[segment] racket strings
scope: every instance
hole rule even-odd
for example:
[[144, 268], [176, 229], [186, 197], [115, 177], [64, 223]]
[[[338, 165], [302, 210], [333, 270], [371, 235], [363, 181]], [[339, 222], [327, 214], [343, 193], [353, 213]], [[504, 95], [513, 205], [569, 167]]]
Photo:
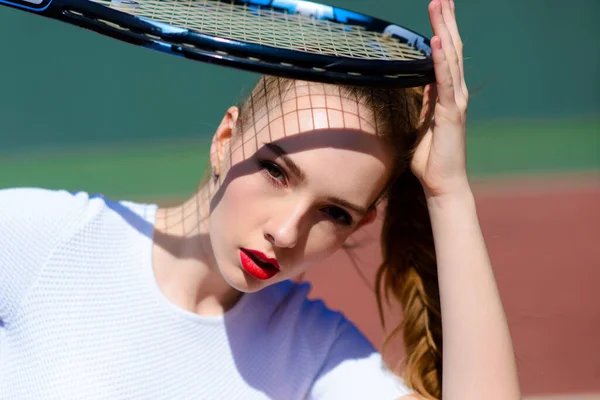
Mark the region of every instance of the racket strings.
[[362, 27], [334, 22], [330, 20], [313, 18], [267, 7], [251, 6], [216, 0], [138, 0], [135, 6], [108, 0], [95, 0], [102, 4], [126, 13], [209, 35], [279, 48], [340, 57], [402, 61], [422, 59], [426, 57], [420, 51], [402, 42], [391, 36], [366, 30]]

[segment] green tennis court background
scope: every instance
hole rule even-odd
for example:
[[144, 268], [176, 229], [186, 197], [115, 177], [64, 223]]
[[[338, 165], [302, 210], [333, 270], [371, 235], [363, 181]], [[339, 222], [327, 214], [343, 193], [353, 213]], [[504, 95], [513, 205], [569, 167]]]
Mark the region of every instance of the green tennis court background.
[[[253, 74], [196, 63], [135, 47], [63, 24], [0, 7], [0, 182], [0, 186], [40, 186], [82, 190], [129, 197], [186, 195], [194, 190], [206, 163], [208, 141], [227, 106], [238, 101], [258, 77]], [[469, 168], [474, 175], [509, 174], [600, 169], [600, 31], [596, 19], [600, 12], [600, 2], [596, 0], [506, 0], [495, 2], [455, 0], [465, 46], [466, 72], [471, 92], [469, 146]], [[332, 4], [384, 17], [430, 36], [425, 0], [336, 0]]]

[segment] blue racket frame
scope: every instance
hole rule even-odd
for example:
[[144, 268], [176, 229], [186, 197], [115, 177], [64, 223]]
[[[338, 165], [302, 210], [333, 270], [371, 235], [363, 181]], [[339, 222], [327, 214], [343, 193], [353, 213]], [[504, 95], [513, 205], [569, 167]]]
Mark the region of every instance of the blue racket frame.
[[312, 2], [297, 0], [231, 0], [235, 3], [253, 7], [268, 7], [292, 13], [300, 13], [319, 19], [327, 19], [335, 22], [361, 26], [366, 30], [389, 34], [423, 53], [424, 59], [404, 61], [377, 59], [364, 59], [326, 55], [273, 47], [213, 36], [128, 14], [88, 0], [0, 0], [0, 4], [79, 26], [119, 40], [165, 53], [203, 62], [272, 75], [323, 82], [366, 86], [409, 87], [427, 85], [435, 80], [429, 40], [416, 32], [383, 20], [348, 10]]

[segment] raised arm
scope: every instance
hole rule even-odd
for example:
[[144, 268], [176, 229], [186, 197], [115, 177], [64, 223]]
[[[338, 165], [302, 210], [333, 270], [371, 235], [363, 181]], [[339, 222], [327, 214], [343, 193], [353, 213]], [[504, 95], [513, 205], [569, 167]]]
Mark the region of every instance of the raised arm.
[[415, 152], [411, 168], [422, 184], [427, 197], [436, 250], [443, 328], [443, 358], [442, 391], [444, 400], [495, 399], [501, 400], [520, 399], [520, 392], [513, 349], [507, 322], [477, 216], [473, 194], [467, 178], [466, 163], [466, 116], [468, 93], [464, 78], [462, 44], [457, 28], [454, 3], [450, 0], [433, 0], [428, 7], [434, 35], [431, 42], [437, 83], [426, 88], [424, 103], [423, 122], [427, 129]]

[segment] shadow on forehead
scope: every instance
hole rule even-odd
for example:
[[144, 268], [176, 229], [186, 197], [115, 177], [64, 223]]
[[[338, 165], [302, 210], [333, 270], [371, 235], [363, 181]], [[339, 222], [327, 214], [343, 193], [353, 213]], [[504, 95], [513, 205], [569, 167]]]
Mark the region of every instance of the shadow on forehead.
[[[370, 133], [380, 133], [381, 108], [391, 104], [391, 97], [387, 90], [356, 89], [352, 87], [271, 77], [263, 77], [240, 107], [240, 117], [238, 121], [238, 128], [241, 133], [241, 141], [245, 144], [252, 141], [273, 141], [285, 136], [325, 129], [339, 129], [360, 130]], [[389, 108], [385, 114], [401, 118], [402, 112]], [[268, 135], [267, 140], [262, 135]]]
[[309, 131], [305, 131], [300, 134], [282, 137], [271, 141], [258, 142], [259, 150], [263, 147], [265, 143], [275, 143], [287, 153], [292, 154], [322, 148], [326, 148], [347, 150], [370, 155], [384, 162], [388, 158], [384, 148], [384, 142], [373, 135], [360, 130], [352, 129], [322, 129]]
[[[387, 152], [382, 141], [377, 140], [375, 136], [358, 130], [336, 129], [329, 129], [325, 130], [317, 130], [303, 133], [299, 135], [287, 136], [271, 142], [281, 147], [286, 153], [291, 154], [322, 148], [342, 149], [370, 155], [378, 159], [384, 164], [390, 163], [390, 156]], [[229, 170], [222, 183], [217, 190], [211, 202], [211, 212], [221, 199], [229, 184], [236, 179], [256, 172], [256, 162], [252, 159], [256, 153], [254, 153], [247, 158], [233, 165]], [[258, 144], [259, 150], [264, 147], [264, 143]]]

